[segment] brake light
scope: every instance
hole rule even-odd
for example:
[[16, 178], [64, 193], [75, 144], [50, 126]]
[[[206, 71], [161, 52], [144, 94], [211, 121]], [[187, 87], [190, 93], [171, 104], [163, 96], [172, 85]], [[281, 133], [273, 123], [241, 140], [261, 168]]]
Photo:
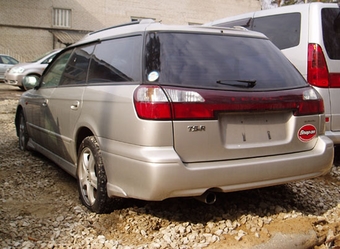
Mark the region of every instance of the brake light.
[[308, 55], [307, 76], [307, 80], [311, 85], [323, 88], [325, 88], [329, 87], [329, 74], [324, 54], [321, 47], [317, 44], [308, 44]]
[[218, 113], [235, 112], [253, 112], [290, 110], [296, 116], [319, 114], [324, 113], [324, 108], [323, 101], [319, 94], [312, 88], [306, 88], [283, 91], [255, 92], [239, 92], [210, 90], [198, 89], [194, 90], [185, 88], [165, 87], [142, 85], [135, 90], [134, 97], [135, 108], [138, 116], [143, 119], [158, 120], [179, 120], [218, 119]]

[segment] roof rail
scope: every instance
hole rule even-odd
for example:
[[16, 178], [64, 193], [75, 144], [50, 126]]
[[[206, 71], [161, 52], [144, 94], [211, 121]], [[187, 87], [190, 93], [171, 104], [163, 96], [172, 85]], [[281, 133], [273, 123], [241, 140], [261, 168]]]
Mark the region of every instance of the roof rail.
[[153, 23], [156, 21], [152, 19], [142, 19], [138, 21], [133, 21], [131, 22], [118, 25], [113, 26], [98, 30], [94, 31], [89, 33], [88, 35], [92, 35], [97, 33], [100, 32], [108, 30], [117, 28], [127, 26], [139, 24], [146, 24]]

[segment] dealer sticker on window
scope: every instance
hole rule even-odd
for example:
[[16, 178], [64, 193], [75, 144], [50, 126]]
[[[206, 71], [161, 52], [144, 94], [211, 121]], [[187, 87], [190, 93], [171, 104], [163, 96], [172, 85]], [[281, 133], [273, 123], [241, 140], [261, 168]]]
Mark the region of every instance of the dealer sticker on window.
[[311, 141], [316, 135], [317, 134], [317, 130], [315, 126], [310, 124], [305, 124], [307, 125], [302, 126], [299, 130], [297, 134], [298, 137], [300, 141], [305, 142]]

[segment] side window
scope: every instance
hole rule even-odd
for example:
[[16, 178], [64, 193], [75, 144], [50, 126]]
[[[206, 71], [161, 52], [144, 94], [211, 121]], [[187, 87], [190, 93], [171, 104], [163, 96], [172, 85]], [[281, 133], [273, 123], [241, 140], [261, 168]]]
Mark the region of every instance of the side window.
[[72, 52], [72, 50], [67, 50], [58, 57], [45, 74], [43, 80], [42, 78], [42, 83], [41, 87], [44, 88], [50, 87], [54, 87], [58, 86], [59, 83], [67, 62]]
[[2, 59], [2, 63], [7, 64], [15, 64], [19, 62], [17, 61], [16, 61], [12, 58], [11, 57], [3, 56]]
[[340, 17], [340, 13], [338, 8], [323, 8], [321, 14], [322, 12], [322, 22], [323, 38], [325, 47], [328, 55], [330, 59], [334, 59], [339, 60], [340, 58], [340, 32], [337, 28], [337, 24], [338, 26], [340, 21], [339, 19]]
[[110, 40], [97, 44], [91, 61], [88, 78], [88, 82], [92, 84], [115, 82], [130, 82], [139, 81], [141, 76], [141, 54], [142, 36], [131, 36], [133, 37], [128, 37]]
[[86, 82], [86, 78], [91, 55], [93, 51], [94, 47], [94, 45], [90, 45], [92, 46], [81, 47], [77, 47], [74, 51], [69, 60], [65, 68], [64, 73], [60, 82], [60, 85], [64, 85], [85, 84]]
[[254, 20], [252, 29], [259, 32], [263, 33], [281, 50], [299, 45], [300, 40], [301, 18], [301, 13], [290, 13], [288, 14], [284, 14], [255, 18]]

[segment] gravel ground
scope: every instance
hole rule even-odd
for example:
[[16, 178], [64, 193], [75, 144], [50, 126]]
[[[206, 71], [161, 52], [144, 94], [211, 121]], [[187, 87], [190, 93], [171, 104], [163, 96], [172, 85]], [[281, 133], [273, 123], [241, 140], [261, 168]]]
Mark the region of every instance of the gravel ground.
[[79, 200], [75, 179], [70, 176], [50, 161], [37, 153], [19, 151], [13, 122], [17, 100], [22, 92], [0, 84], [0, 244], [0, 248], [114, 248], [122, 249], [145, 248], [250, 248], [254, 249], [271, 248], [308, 248], [317, 249], [340, 248], [340, 167], [333, 167], [331, 173], [324, 177], [273, 187], [218, 195], [217, 203], [208, 205], [191, 198], [176, 198], [158, 202], [147, 202], [136, 200], [119, 199], [114, 211], [108, 214], [98, 215], [90, 212], [82, 206]]

